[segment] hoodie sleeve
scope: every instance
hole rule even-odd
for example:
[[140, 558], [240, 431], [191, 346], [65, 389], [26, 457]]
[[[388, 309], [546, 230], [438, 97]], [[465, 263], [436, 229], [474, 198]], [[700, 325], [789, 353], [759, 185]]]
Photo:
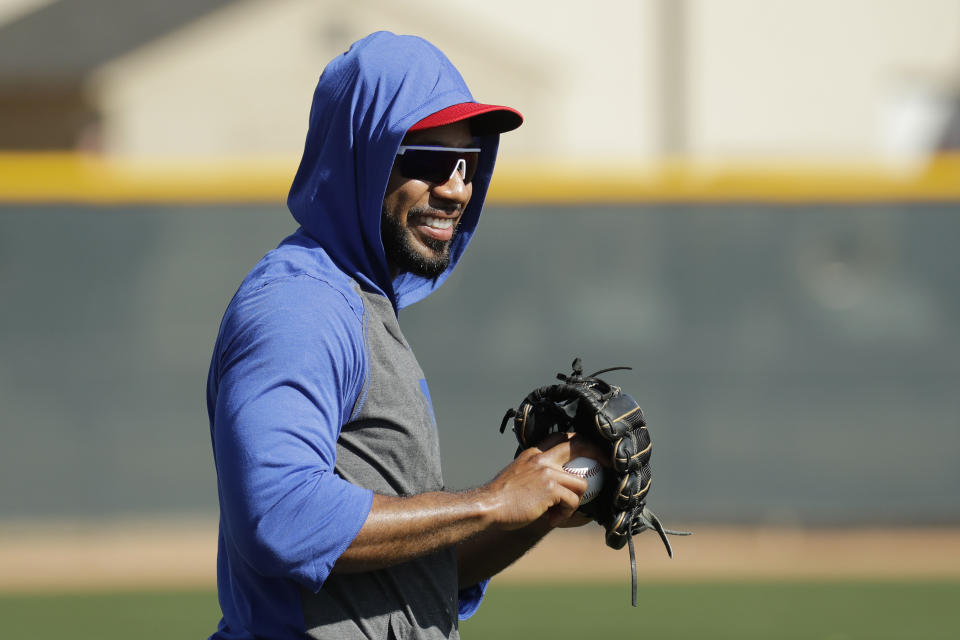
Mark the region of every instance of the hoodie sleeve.
[[490, 581], [489, 577], [476, 584], [459, 590], [458, 595], [458, 617], [461, 621], [466, 620], [473, 616], [479, 608], [481, 604]]
[[355, 538], [369, 513], [373, 496], [372, 491], [350, 484], [335, 473], [336, 445], [341, 425], [348, 421], [365, 379], [362, 311], [352, 305], [341, 291], [311, 276], [300, 275], [278, 279], [234, 300], [224, 318], [212, 379], [213, 441], [225, 537], [247, 564], [262, 575], [291, 578], [317, 592], [337, 559]]

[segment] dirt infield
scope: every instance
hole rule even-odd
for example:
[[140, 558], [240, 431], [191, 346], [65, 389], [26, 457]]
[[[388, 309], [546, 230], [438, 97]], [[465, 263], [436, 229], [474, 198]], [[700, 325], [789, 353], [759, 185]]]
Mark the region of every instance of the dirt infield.
[[[692, 526], [693, 537], [672, 539], [675, 557], [669, 559], [658, 537], [652, 531], [642, 534], [635, 539], [639, 579], [644, 580], [812, 579], [960, 578], [960, 529], [801, 529], [791, 528]], [[537, 547], [508, 570], [509, 579], [520, 581], [538, 581], [579, 576], [587, 580], [606, 581], [613, 577], [629, 579], [629, 556], [627, 550], [614, 551], [604, 546], [602, 528], [589, 526], [583, 530], [559, 532]]]
[[[694, 537], [674, 539], [675, 558], [669, 561], [656, 534], [646, 533], [636, 539], [640, 580], [817, 579], [960, 579], [960, 528], [896, 529], [811, 529], [693, 526]], [[0, 591], [11, 592], [92, 589], [212, 587], [215, 583], [216, 522], [212, 520], [118, 521], [95, 523], [25, 523], [0, 525]], [[603, 545], [602, 530], [593, 524], [581, 529], [555, 532], [501, 576], [502, 580], [518, 582], [586, 580], [597, 582], [629, 579], [628, 551], [612, 551]]]

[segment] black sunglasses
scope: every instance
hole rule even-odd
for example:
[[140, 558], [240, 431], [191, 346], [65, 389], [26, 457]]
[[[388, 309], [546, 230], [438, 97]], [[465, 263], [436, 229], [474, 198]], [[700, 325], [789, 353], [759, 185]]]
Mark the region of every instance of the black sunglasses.
[[396, 166], [401, 176], [410, 179], [415, 179], [436, 184], [441, 184], [452, 178], [455, 172], [460, 172], [463, 183], [470, 183], [478, 165], [480, 148], [468, 148], [404, 145], [397, 150]]

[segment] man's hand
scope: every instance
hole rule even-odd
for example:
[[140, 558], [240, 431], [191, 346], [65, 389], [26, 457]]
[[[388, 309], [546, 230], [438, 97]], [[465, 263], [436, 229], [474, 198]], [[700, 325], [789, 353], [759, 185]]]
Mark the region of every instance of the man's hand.
[[527, 551], [554, 528], [580, 526], [592, 520], [576, 510], [586, 488], [586, 481], [562, 470], [563, 465], [575, 457], [584, 456], [600, 459], [601, 451], [588, 441], [571, 434], [558, 433], [547, 437], [536, 446], [524, 451], [490, 483], [473, 491], [480, 493], [484, 504], [496, 506], [491, 514], [493, 521], [486, 530], [458, 545], [458, 565], [460, 586], [467, 586], [499, 573]]
[[563, 470], [563, 465], [578, 456], [596, 457], [597, 451], [595, 446], [572, 434], [559, 433], [550, 435], [536, 446], [522, 451], [512, 463], [481, 489], [490, 507], [494, 526], [503, 530], [517, 529], [532, 523], [546, 514], [549, 526], [578, 526], [582, 524], [574, 514], [587, 487], [586, 481]]

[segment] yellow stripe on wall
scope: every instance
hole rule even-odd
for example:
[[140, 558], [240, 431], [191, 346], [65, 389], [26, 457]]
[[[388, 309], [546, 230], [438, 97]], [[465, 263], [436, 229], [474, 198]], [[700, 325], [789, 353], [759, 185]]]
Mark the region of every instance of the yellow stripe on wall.
[[297, 166], [297, 162], [280, 159], [220, 160], [166, 159], [130, 160], [92, 155], [64, 153], [0, 153], [0, 203], [39, 203], [62, 202], [99, 204], [158, 203], [283, 202]]
[[[869, 163], [782, 162], [709, 164], [675, 161], [647, 165], [636, 163], [608, 165], [505, 159], [500, 162], [490, 191], [489, 202], [522, 204], [545, 203], [766, 202], [794, 203], [813, 202], [926, 201], [960, 201], [960, 155], [940, 156], [911, 172]], [[0, 203], [85, 203], [89, 204], [160, 203], [283, 203], [297, 166], [298, 158], [159, 159], [139, 160], [69, 153], [0, 153]]]
[[960, 155], [939, 157], [924, 166], [909, 172], [867, 163], [730, 163], [706, 164], [679, 160], [643, 166], [580, 167], [560, 164], [513, 167], [505, 162], [495, 176], [492, 191], [497, 201], [525, 203], [546, 202], [601, 202], [620, 203], [639, 202], [778, 202], [782, 203], [899, 201], [960, 201]]

